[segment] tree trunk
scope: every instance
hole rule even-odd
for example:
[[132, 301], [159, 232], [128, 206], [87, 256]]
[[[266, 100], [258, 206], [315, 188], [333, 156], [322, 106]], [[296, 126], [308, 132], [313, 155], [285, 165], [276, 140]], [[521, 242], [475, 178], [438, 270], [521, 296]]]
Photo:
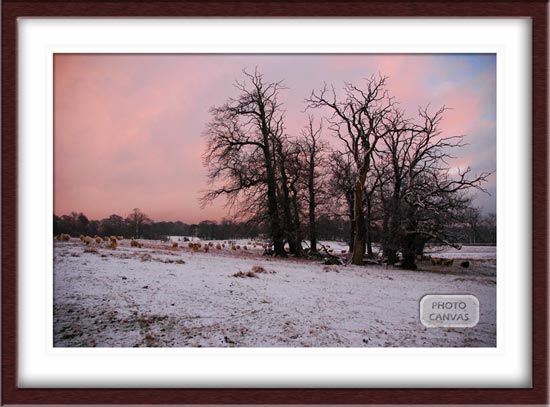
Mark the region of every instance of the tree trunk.
[[296, 250], [295, 227], [292, 216], [291, 205], [291, 201], [290, 194], [288, 186], [288, 180], [285, 171], [284, 167], [281, 167], [282, 178], [283, 202], [283, 206], [285, 225], [285, 235], [288, 241], [289, 245], [289, 249], [292, 254], [296, 254]]
[[268, 183], [268, 210], [271, 222], [270, 223], [272, 236], [274, 245], [274, 255], [286, 257], [286, 253], [284, 249], [284, 239], [279, 219], [275, 190], [275, 186], [271, 187]]
[[310, 252], [312, 253], [316, 253], [317, 251], [317, 239], [315, 215], [310, 213], [309, 226], [309, 232], [310, 248], [311, 246]]
[[366, 205], [367, 203], [367, 215], [365, 221], [365, 231], [366, 249], [367, 257], [371, 259], [374, 257], [373, 252], [372, 246], [371, 225], [371, 199], [368, 195]]
[[312, 157], [310, 157], [310, 165], [308, 177], [308, 183], [309, 205], [309, 228], [310, 252], [313, 253], [317, 252], [316, 220], [315, 212], [316, 204], [315, 200], [314, 169], [314, 162]]
[[399, 230], [401, 222], [401, 211], [400, 198], [401, 184], [399, 180], [395, 180], [394, 190], [390, 205], [389, 234], [387, 238], [387, 252], [388, 264], [393, 265], [399, 260], [397, 253], [399, 246], [400, 248], [399, 235]]
[[274, 255], [279, 256], [286, 257], [286, 253], [284, 249], [284, 237], [280, 222], [276, 190], [276, 181], [275, 170], [273, 166], [271, 154], [269, 147], [269, 138], [268, 140], [269, 132], [264, 133], [264, 142], [265, 146], [264, 151], [267, 176], [268, 196], [268, 212], [270, 220], [271, 233], [274, 245]]
[[403, 257], [402, 268], [410, 270], [416, 270], [417, 268], [415, 261], [416, 260], [415, 239], [416, 235], [413, 230], [410, 230], [405, 233], [403, 240], [403, 246], [402, 251]]
[[356, 183], [355, 194], [354, 219], [355, 219], [354, 242], [354, 246], [352, 258], [352, 264], [357, 265], [363, 265], [364, 247], [363, 221], [362, 223], [363, 215], [363, 200], [364, 186], [366, 178], [366, 170], [362, 170], [358, 182]]
[[298, 192], [293, 184], [291, 187], [293, 195], [292, 198], [294, 218], [295, 232], [294, 241], [295, 239], [295, 250], [294, 254], [298, 257], [302, 257], [302, 235], [300, 229], [299, 208], [298, 201], [297, 196], [298, 198]]
[[348, 245], [349, 243], [349, 253], [352, 253], [354, 249], [355, 231], [355, 227], [354, 212], [355, 208], [354, 201], [354, 195], [353, 191], [349, 191], [346, 195], [346, 199], [348, 204], [348, 214], [350, 221], [349, 240]]
[[282, 146], [279, 140], [276, 141], [276, 147], [278, 155], [278, 165], [281, 178], [282, 200], [285, 228], [284, 233], [289, 245], [289, 252], [296, 255], [297, 251], [297, 245], [295, 233], [295, 229], [298, 225], [294, 225], [294, 221], [292, 217], [290, 192], [286, 166], [286, 158], [283, 151]]

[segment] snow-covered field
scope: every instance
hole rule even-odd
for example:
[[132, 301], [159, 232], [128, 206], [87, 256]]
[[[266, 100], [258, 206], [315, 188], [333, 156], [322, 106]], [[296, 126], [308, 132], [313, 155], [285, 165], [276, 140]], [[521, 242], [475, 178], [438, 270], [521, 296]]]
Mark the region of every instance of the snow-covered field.
[[[168, 347], [229, 346], [252, 347], [462, 347], [496, 346], [496, 280], [494, 276], [476, 272], [473, 268], [453, 270], [451, 275], [436, 269], [429, 272], [403, 270], [381, 266], [324, 266], [318, 261], [262, 257], [263, 248], [246, 241], [235, 242], [235, 251], [229, 243], [217, 250], [215, 241], [206, 253], [203, 245], [196, 251], [189, 248], [187, 242], [178, 242], [179, 248], [157, 241], [141, 241], [143, 248], [131, 247], [129, 240], [123, 240], [115, 251], [93, 242], [88, 245], [73, 237], [69, 242], [54, 242], [54, 345], [60, 347], [132, 347], [153, 346]], [[475, 328], [425, 328], [419, 320], [419, 301], [425, 294], [473, 294], [480, 300], [480, 323]], [[453, 251], [437, 252], [437, 257], [479, 259], [486, 263], [494, 259], [486, 253], [496, 253], [494, 248], [465, 248], [454, 256]], [[347, 249], [343, 243], [327, 243], [336, 255]], [[245, 275], [256, 267], [256, 272]]]
[[430, 254], [434, 256], [442, 258], [463, 259], [488, 260], [492, 260], [496, 261], [496, 246], [462, 246], [461, 250], [450, 247], [447, 247], [443, 249], [437, 248], [426, 248], [426, 254]]

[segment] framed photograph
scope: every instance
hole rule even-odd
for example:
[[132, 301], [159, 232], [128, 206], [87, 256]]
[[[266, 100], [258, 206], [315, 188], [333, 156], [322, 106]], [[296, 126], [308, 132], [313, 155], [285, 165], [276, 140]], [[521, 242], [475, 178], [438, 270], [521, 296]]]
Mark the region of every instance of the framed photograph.
[[257, 2], [6, 2], [2, 6], [2, 400], [4, 404], [542, 404], [548, 403], [547, 195], [547, 3], [542, 1], [506, 2]]

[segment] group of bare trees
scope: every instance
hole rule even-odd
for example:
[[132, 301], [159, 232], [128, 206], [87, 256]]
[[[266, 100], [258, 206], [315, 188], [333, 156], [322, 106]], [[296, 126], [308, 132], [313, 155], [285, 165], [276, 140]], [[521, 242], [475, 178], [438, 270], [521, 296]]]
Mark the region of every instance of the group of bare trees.
[[[472, 175], [470, 169], [453, 170], [448, 163], [453, 151], [464, 145], [462, 136], [444, 136], [440, 129], [446, 107], [437, 110], [419, 109], [415, 118], [409, 118], [390, 95], [385, 76], [371, 76], [360, 86], [348, 83], [340, 91], [326, 85], [319, 90], [314, 90], [305, 101], [307, 110], [320, 112], [323, 118], [318, 124], [310, 114], [307, 124], [298, 135], [292, 137], [285, 126], [285, 112], [279, 98], [281, 92], [287, 89], [282, 82], [266, 82], [261, 72], [244, 72], [245, 80], [235, 85], [241, 95], [211, 109], [212, 118], [206, 128], [207, 147], [203, 160], [208, 169], [210, 188], [202, 198], [203, 205], [220, 196], [228, 197], [228, 203], [244, 217], [268, 224], [276, 255], [286, 256], [285, 242], [292, 254], [300, 256], [307, 237], [312, 252], [317, 250], [317, 220], [320, 214], [331, 213], [346, 217], [350, 224], [349, 240], [352, 264], [363, 264], [365, 255], [374, 257], [372, 228], [382, 229], [381, 246], [383, 254], [391, 265], [401, 260], [404, 267], [415, 269], [415, 256], [421, 254], [425, 243], [429, 241], [445, 244], [455, 244], [450, 231], [452, 226], [463, 222], [471, 206], [471, 191], [482, 189], [490, 173]], [[322, 131], [334, 136], [336, 148], [331, 148], [322, 137]]]
[[241, 214], [259, 223], [264, 222], [268, 224], [276, 256], [286, 256], [285, 241], [293, 255], [301, 255], [304, 237], [302, 233], [303, 203], [309, 201], [310, 239], [315, 241], [315, 212], [319, 195], [315, 193], [321, 189], [319, 167], [325, 144], [320, 138], [320, 129], [315, 127], [312, 119], [304, 130], [302, 138], [290, 138], [284, 125], [284, 113], [279, 98], [280, 92], [286, 89], [282, 82], [267, 83], [260, 73], [249, 74], [244, 72], [246, 81], [235, 85], [240, 92], [239, 98], [229, 98], [225, 104], [211, 109], [212, 119], [208, 125], [206, 133], [208, 141], [204, 161], [209, 171], [210, 189], [202, 198], [204, 204], [222, 195], [228, 198], [229, 205], [237, 207]]
[[65, 233], [75, 237], [82, 235], [100, 235], [104, 236], [117, 235], [139, 238], [147, 236], [147, 228], [154, 222], [138, 208], [134, 208], [130, 214], [125, 218], [119, 215], [114, 214], [102, 220], [91, 220], [83, 213], [72, 212], [68, 215], [58, 216], [54, 215], [53, 222], [54, 235]]

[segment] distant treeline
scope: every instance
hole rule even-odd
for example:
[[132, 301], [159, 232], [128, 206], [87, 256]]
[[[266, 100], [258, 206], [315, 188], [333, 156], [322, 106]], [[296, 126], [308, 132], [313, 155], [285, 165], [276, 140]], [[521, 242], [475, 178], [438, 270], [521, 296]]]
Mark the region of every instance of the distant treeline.
[[[100, 220], [92, 220], [82, 213], [72, 212], [68, 215], [53, 216], [53, 226], [54, 234], [66, 233], [74, 237], [82, 235], [93, 236], [109, 236], [113, 235], [146, 239], [163, 240], [170, 236], [186, 236], [199, 238], [205, 240], [250, 239], [262, 238], [269, 239], [269, 227], [265, 224], [253, 224], [249, 222], [241, 222], [225, 219], [219, 222], [208, 220], [202, 221], [196, 224], [188, 224], [180, 221], [170, 222], [164, 221], [156, 222], [136, 208], [126, 218], [115, 214]], [[491, 214], [471, 222], [448, 228], [463, 243], [490, 244], [496, 243], [496, 218]], [[342, 217], [323, 215], [318, 218], [318, 233], [321, 240], [345, 241], [350, 237], [349, 222]], [[383, 237], [382, 228], [374, 227], [372, 232], [374, 242], [380, 242]]]
[[[162, 240], [169, 236], [184, 236], [195, 237], [206, 240], [219, 240], [247, 238], [268, 238], [268, 227], [264, 224], [255, 224], [251, 222], [242, 222], [225, 219], [219, 222], [209, 220], [205, 220], [195, 224], [190, 224], [179, 221], [164, 221], [156, 222], [136, 208], [131, 214], [125, 217], [115, 214], [100, 220], [91, 220], [83, 213], [72, 212], [68, 215], [53, 216], [53, 224], [54, 234], [66, 233], [74, 237], [82, 235], [97, 236], [108, 236], [112, 235], [148, 239]], [[339, 218], [330, 219], [327, 215], [319, 218], [320, 238], [328, 240], [344, 240], [349, 234], [349, 226], [347, 222]]]

